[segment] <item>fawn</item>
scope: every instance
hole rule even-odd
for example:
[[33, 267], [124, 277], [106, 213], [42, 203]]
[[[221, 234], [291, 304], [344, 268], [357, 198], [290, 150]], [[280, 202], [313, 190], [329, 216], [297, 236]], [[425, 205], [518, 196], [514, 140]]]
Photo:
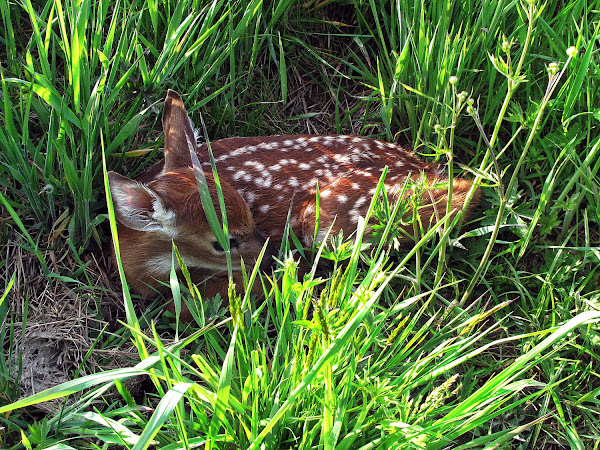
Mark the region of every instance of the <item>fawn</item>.
[[[212, 142], [211, 146], [221, 183], [228, 221], [232, 256], [235, 267], [239, 270], [241, 257], [247, 263], [252, 263], [269, 237], [270, 242], [263, 262], [268, 265], [281, 241], [288, 214], [291, 208], [290, 225], [296, 236], [307, 246], [312, 245], [315, 234], [316, 192], [318, 182], [320, 204], [317, 241], [322, 241], [330, 226], [334, 235], [341, 230], [348, 237], [356, 228], [359, 216], [364, 216], [384, 167], [389, 166], [385, 184], [387, 193], [393, 198], [408, 177], [423, 176], [431, 184], [445, 178], [437, 166], [428, 164], [397, 145], [365, 137], [336, 135], [282, 135], [268, 137], [228, 138]], [[226, 271], [224, 252], [211, 231], [204, 213], [191, 164], [190, 146], [195, 150], [202, 165], [215, 208], [219, 211], [215, 185], [211, 172], [207, 144], [198, 144], [194, 128], [179, 94], [169, 89], [166, 97], [162, 122], [165, 135], [165, 158], [135, 180], [109, 172], [109, 182], [117, 219], [122, 261], [126, 276], [133, 288], [143, 295], [147, 295], [167, 281], [170, 273], [172, 241], [176, 244], [196, 283], [210, 278], [205, 296], [226, 293], [223, 276]], [[448, 195], [447, 189], [432, 189], [424, 192], [419, 213], [423, 224], [427, 225], [445, 217]], [[456, 178], [453, 182], [452, 209], [455, 213], [463, 208], [466, 195], [472, 185], [465, 179]], [[479, 194], [478, 190], [464, 215], [469, 215], [478, 204]]]

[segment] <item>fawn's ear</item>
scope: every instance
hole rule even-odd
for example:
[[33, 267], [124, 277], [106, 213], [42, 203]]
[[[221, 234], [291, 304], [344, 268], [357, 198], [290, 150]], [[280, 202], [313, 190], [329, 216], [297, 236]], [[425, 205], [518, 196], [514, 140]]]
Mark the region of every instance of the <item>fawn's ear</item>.
[[171, 235], [175, 234], [175, 213], [164, 206], [162, 201], [155, 192], [143, 185], [135, 181], [111, 171], [108, 174], [111, 196], [113, 201], [116, 218], [121, 224], [129, 228], [140, 231], [159, 231]]
[[190, 151], [195, 151], [196, 145], [196, 138], [193, 125], [188, 115], [180, 95], [176, 92], [169, 89], [165, 101], [162, 122], [165, 135], [165, 162], [163, 173], [169, 172], [182, 167], [191, 167]]

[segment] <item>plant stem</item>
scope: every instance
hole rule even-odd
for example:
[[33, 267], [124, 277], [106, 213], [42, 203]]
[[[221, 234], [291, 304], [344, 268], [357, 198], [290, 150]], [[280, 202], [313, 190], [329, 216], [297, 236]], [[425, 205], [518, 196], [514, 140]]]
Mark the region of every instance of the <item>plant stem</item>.
[[[538, 124], [544, 109], [545, 103], [543, 103], [538, 112], [534, 126], [531, 131], [526, 145], [514, 170], [507, 191], [502, 189], [501, 173], [497, 173], [498, 181], [500, 188], [500, 204], [491, 237], [478, 267], [459, 303], [461, 307], [466, 303], [475, 285], [479, 279], [488, 263], [489, 258], [497, 237], [506, 206], [507, 200], [506, 192], [511, 192], [510, 190], [514, 184], [521, 165], [527, 153], [530, 146]], [[489, 142], [489, 147], [480, 166], [480, 170], [484, 170], [487, 165], [488, 160], [493, 154], [493, 148], [496, 142], [499, 132], [502, 123], [511, 99], [519, 84], [516, 80], [519, 75], [523, 65], [530, 43], [534, 20], [534, 5], [531, 1], [526, 12], [529, 21], [526, 37], [521, 55], [514, 74], [508, 74], [508, 91], [500, 112], [491, 138]], [[466, 201], [467, 205], [474, 193], [475, 185], [481, 181], [482, 177], [478, 175], [474, 181], [473, 186], [467, 197]], [[548, 90], [545, 97], [545, 99], [548, 95]]]

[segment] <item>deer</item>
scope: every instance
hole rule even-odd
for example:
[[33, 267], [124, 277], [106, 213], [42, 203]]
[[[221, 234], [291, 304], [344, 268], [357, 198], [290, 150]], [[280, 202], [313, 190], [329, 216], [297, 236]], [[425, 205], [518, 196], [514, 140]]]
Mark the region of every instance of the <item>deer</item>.
[[[328, 234], [349, 236], [355, 231], [360, 218], [365, 216], [384, 168], [388, 169], [384, 188], [392, 197], [402, 195], [402, 187], [409, 177], [422, 177], [429, 187], [447, 179], [437, 165], [427, 163], [398, 145], [366, 137], [346, 135], [297, 135], [235, 137], [216, 140], [210, 143], [220, 181], [228, 223], [234, 278], [240, 280], [241, 260], [252, 265], [265, 244], [266, 250], [260, 270], [268, 270], [282, 241], [289, 213], [289, 227], [306, 247], [322, 243]], [[215, 209], [219, 211], [216, 185], [212, 172], [207, 143], [198, 144], [198, 134], [178, 93], [169, 89], [164, 103], [162, 122], [164, 133], [164, 158], [134, 180], [111, 171], [108, 175], [121, 251], [121, 260], [127, 281], [134, 290], [143, 296], [149, 296], [156, 290], [166, 292], [172, 261], [172, 242], [176, 244], [195, 284], [206, 280], [205, 297], [226, 293], [226, 258], [209, 225], [202, 206], [190, 155], [190, 146], [199, 158]], [[434, 224], [446, 216], [448, 193], [447, 188], [426, 188], [418, 212], [423, 224]], [[472, 183], [464, 178], [454, 178], [451, 202], [452, 216], [463, 209]], [[469, 217], [480, 202], [480, 194], [477, 188], [462, 216]], [[317, 189], [319, 205], [319, 229], [315, 231], [317, 212]], [[407, 235], [402, 244], [412, 241]]]

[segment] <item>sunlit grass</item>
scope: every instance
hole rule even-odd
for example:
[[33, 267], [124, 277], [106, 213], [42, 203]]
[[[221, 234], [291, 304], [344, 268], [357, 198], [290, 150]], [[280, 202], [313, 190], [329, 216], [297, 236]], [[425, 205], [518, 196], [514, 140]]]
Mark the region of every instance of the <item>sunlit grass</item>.
[[[133, 340], [137, 357], [122, 368], [96, 372], [19, 401], [19, 359], [15, 352], [21, 318], [8, 305], [16, 272], [10, 260], [0, 266], [6, 286], [0, 301], [0, 340], [5, 351], [0, 361], [0, 447], [143, 448], [261, 448], [543, 448], [555, 443], [572, 449], [598, 446], [598, 345], [600, 238], [598, 99], [597, 4], [584, 1], [415, 2], [411, 0], [327, 3], [213, 1], [81, 2], [0, 0], [0, 198], [2, 205], [0, 243], [25, 247], [35, 257], [40, 271], [56, 280], [77, 279], [78, 289], [94, 291], [84, 260], [102, 246], [108, 253], [109, 222], [114, 229], [114, 214], [106, 206], [107, 168], [136, 175], [159, 157], [161, 101], [168, 87], [181, 91], [192, 117], [204, 116], [209, 140], [238, 134], [325, 133], [357, 132], [411, 145], [419, 153], [446, 166], [450, 176], [464, 173], [482, 186], [483, 206], [466, 229], [445, 221], [425, 235], [413, 221], [418, 244], [395, 253], [378, 244], [361, 253], [361, 231], [346, 242], [335, 236], [332, 246], [305, 252], [312, 270], [299, 279], [297, 263], [286, 250], [274, 279], [255, 277], [265, 288], [265, 301], [240, 294], [230, 310], [216, 301], [203, 301], [196, 310], [197, 326], [188, 331], [161, 318], [152, 323], [136, 315], [135, 298], [123, 287], [125, 326], [114, 334], [98, 332], [96, 346], [123, 346]], [[394, 238], [389, 219], [402, 217], [402, 205], [372, 205], [383, 235]], [[61, 411], [33, 419], [27, 406], [69, 396]], [[173, 289], [175, 304], [199, 298], [192, 285]], [[80, 266], [74, 274], [60, 272], [56, 260], [73, 258]], [[147, 379], [146, 392], [135, 392], [131, 378]], [[314, 261], [330, 261], [329, 272]]]

